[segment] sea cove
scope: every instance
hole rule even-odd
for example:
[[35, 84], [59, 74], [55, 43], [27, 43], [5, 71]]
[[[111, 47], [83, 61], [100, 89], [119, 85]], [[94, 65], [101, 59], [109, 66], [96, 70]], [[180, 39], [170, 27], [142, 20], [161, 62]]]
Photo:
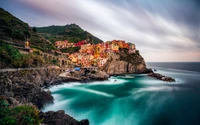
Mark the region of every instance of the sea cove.
[[200, 125], [200, 13], [200, 2], [195, 0], [95, 0], [6, 0], [1, 0], [0, 5], [0, 125]]
[[77, 82], [65, 83], [62, 85], [54, 86], [49, 88], [54, 98], [54, 103], [45, 106], [45, 108], [41, 111], [47, 111], [51, 110], [55, 111], [60, 110], [65, 110], [65, 112], [78, 120], [85, 119], [89, 119], [91, 125], [136, 125], [156, 125], [154, 124], [165, 125], [173, 124], [182, 125], [198, 125], [199, 121], [200, 103], [199, 91], [200, 87], [199, 81], [200, 73], [196, 72], [188, 71], [173, 70], [165, 68], [157, 68], [157, 72], [175, 78], [177, 82], [165, 82], [143, 75], [129, 74], [125, 76], [115, 76], [111, 77], [108, 81], [99, 82], [95, 82], [83, 84]]

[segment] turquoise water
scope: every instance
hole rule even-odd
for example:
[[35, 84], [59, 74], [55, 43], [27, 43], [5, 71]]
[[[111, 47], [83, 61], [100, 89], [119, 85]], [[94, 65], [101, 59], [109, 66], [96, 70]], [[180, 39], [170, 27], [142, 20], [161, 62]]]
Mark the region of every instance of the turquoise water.
[[53, 111], [61, 110], [65, 110], [66, 113], [72, 116], [78, 120], [89, 119], [91, 125], [200, 125], [200, 73], [188, 71], [175, 70], [171, 70], [167, 69], [157, 68], [157, 72], [166, 75], [170, 76], [176, 79], [176, 82], [172, 83], [169, 83], [154, 79], [145, 75], [131, 75], [111, 77], [108, 81], [87, 83], [88, 84], [74, 83], [67, 83], [49, 88], [54, 98], [54, 103], [46, 106], [43, 111], [55, 110]]

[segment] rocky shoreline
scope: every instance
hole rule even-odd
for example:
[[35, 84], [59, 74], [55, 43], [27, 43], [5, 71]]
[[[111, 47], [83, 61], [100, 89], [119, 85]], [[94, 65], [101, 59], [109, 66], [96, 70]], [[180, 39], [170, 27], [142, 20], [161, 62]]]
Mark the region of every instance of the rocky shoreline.
[[[75, 79], [63, 77], [59, 76], [60, 73], [64, 71], [58, 68], [40, 68], [42, 69], [32, 70], [24, 70], [14, 71], [0, 72], [0, 96], [5, 99], [5, 100], [11, 107], [15, 107], [24, 104], [32, 104], [36, 106], [40, 109], [44, 107], [46, 105], [44, 104], [53, 103], [53, 98], [50, 91], [46, 91], [41, 88], [54, 85], [62, 84], [62, 82], [69, 82], [80, 81]], [[66, 114], [65, 114], [63, 110], [61, 110], [56, 112], [52, 111], [48, 112], [41, 112], [40, 115], [41, 119], [43, 119], [43, 123], [45, 124], [52, 125], [89, 125], [89, 121], [87, 119], [80, 121], [78, 121]]]
[[[22, 70], [12, 71], [0, 72], [0, 96], [4, 98], [12, 107], [17, 106], [23, 104], [32, 104], [36, 106], [40, 109], [44, 107], [46, 105], [44, 104], [53, 103], [53, 98], [50, 91], [45, 91], [43, 88], [49, 87], [53, 85], [58, 85], [63, 83], [76, 82], [80, 82], [85, 83], [95, 81], [100, 81], [107, 80], [110, 76], [106, 73], [102, 71], [96, 70], [89, 71], [85, 72], [87, 70], [74, 71], [62, 73], [64, 71], [59, 68], [54, 67], [52, 68], [44, 68], [38, 69]], [[87, 119], [79, 121], [76, 120], [68, 115], [62, 110], [56, 112], [52, 111], [46, 112], [40, 112], [40, 116], [43, 121], [44, 124], [53, 125], [89, 125], [89, 121]], [[156, 78], [162, 80], [162, 81], [173, 82], [175, 81], [175, 79], [155, 73], [150, 69], [146, 70], [144, 71], [146, 72], [142, 72], [139, 74], [143, 73], [147, 74], [148, 72], [148, 76]], [[122, 74], [112, 74], [112, 76], [119, 75], [124, 75]]]

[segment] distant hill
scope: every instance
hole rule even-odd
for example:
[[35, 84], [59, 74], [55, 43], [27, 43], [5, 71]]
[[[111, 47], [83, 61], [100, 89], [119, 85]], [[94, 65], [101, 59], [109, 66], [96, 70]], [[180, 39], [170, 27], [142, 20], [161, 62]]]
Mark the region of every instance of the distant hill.
[[[79, 42], [77, 41], [87, 40], [91, 43], [98, 43], [103, 42], [103, 41], [89, 33], [90, 32], [85, 31], [77, 25], [75, 24], [71, 24], [63, 26], [58, 26], [38, 27], [31, 27], [26, 23], [17, 18], [8, 12], [1, 8], [0, 9], [0, 41], [5, 41], [14, 42], [23, 45], [27, 39], [30, 43], [31, 48], [35, 48], [43, 51], [46, 52], [53, 50], [57, 50], [58, 49], [54, 46], [54, 42], [58, 40], [67, 40], [74, 43]], [[66, 52], [70, 51], [71, 52], [75, 52], [79, 49], [75, 48], [68, 48], [71, 49], [66, 51]], [[76, 50], [76, 51], [72, 51], [72, 50]]]
[[54, 45], [50, 42], [45, 39], [44, 37], [39, 34], [35, 32], [34, 28], [32, 28], [26, 23], [17, 18], [8, 12], [1, 8], [0, 9], [0, 40], [7, 40], [5, 41], [15, 42], [23, 45], [26, 40], [28, 39], [30, 43], [31, 47], [39, 49], [43, 51], [48, 51], [56, 49]]
[[58, 40], [68, 40], [70, 42], [76, 43], [76, 42], [84, 40], [88, 40], [90, 44], [91, 43], [95, 43], [95, 44], [103, 42], [102, 40], [94, 36], [88, 32], [83, 30], [82, 28], [75, 24], [67, 24], [69, 25], [61, 26], [56, 26], [52, 25], [54, 26], [42, 27], [36, 27], [38, 33], [39, 33], [44, 37], [53, 43]]

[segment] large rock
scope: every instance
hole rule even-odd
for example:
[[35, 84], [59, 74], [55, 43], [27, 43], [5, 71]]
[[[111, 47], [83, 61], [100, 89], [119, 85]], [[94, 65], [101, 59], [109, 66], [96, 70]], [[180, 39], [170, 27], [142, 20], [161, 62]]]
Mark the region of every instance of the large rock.
[[109, 59], [102, 69], [103, 70], [109, 74], [111, 75], [118, 74], [136, 73], [146, 73], [148, 69], [147, 68], [145, 62], [143, 58], [139, 53], [135, 54], [130, 54], [126, 52], [122, 51], [124, 52], [121, 52], [117, 54], [115, 54], [115, 58], [111, 58], [110, 61]]
[[123, 74], [128, 72], [127, 65], [128, 67], [128, 62], [122, 61], [113, 60], [109, 65], [107, 69], [107, 73], [110, 74]]
[[[41, 69], [35, 70], [22, 70], [6, 72], [0, 72], [0, 95], [3, 95], [7, 97], [12, 97], [16, 99], [20, 103], [31, 103], [35, 104], [38, 108], [41, 108], [47, 103], [53, 102], [53, 98], [50, 92], [46, 91], [44, 91], [41, 87], [47, 84], [51, 84], [51, 81], [54, 81], [60, 73], [61, 72], [60, 69], [55, 69], [45, 68], [47, 69], [42, 68]], [[47, 83], [47, 80], [49, 80], [49, 82]]]
[[87, 119], [83, 120], [80, 121], [80, 122], [76, 120], [72, 117], [66, 114], [65, 113], [63, 110], [61, 110], [54, 112], [55, 111], [50, 111], [43, 113], [42, 111], [40, 114], [40, 118], [44, 119], [43, 120], [44, 125], [45, 124], [52, 125], [89, 125], [89, 121]]
[[156, 73], [150, 72], [152, 73], [148, 73], [148, 76], [158, 79], [163, 81], [170, 82], [175, 82], [175, 79], [171, 77], [162, 75], [158, 73]]

